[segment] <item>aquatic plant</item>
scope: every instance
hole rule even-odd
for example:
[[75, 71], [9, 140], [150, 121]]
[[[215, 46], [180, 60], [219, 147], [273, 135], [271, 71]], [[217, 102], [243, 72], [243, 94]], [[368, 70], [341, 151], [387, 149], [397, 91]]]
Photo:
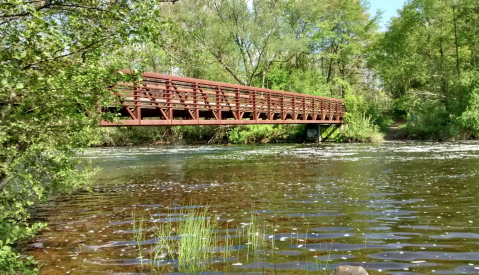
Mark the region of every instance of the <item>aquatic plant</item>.
[[[235, 246], [247, 245], [246, 262], [251, 254], [255, 256], [258, 251], [267, 246], [263, 237], [262, 229], [258, 226], [255, 214], [252, 211], [249, 223], [242, 223], [245, 228], [236, 230], [236, 234], [233, 239], [229, 232], [230, 220], [226, 222], [226, 234], [221, 235], [216, 218], [208, 216], [208, 206], [201, 209], [190, 207], [185, 207], [178, 213], [172, 213], [170, 209], [166, 219], [156, 220], [151, 213], [143, 211], [139, 214], [133, 213], [133, 233], [138, 249], [138, 257], [142, 266], [148, 262], [150, 268], [155, 269], [159, 265], [169, 260], [176, 263], [178, 271], [188, 273], [196, 273], [208, 270], [217, 254], [221, 254], [221, 258], [224, 263], [228, 262]], [[149, 231], [154, 231], [155, 241], [150, 251], [150, 258], [146, 259], [143, 253], [145, 249], [143, 244]], [[151, 222], [152, 228], [146, 229], [147, 222]], [[240, 249], [238, 249], [237, 259], [240, 259]]]
[[[196, 208], [191, 206], [182, 208], [179, 212], [173, 212], [172, 207], [169, 208], [165, 218], [158, 219], [147, 211], [132, 214], [133, 222], [133, 237], [137, 245], [139, 262], [143, 268], [157, 270], [172, 264], [177, 271], [188, 274], [195, 274], [210, 270], [215, 263], [227, 263], [234, 259], [233, 265], [239, 265], [256, 260], [260, 258], [264, 263], [267, 256], [274, 265], [272, 272], [277, 273], [277, 262], [275, 224], [268, 223], [264, 220], [259, 221], [255, 211], [251, 211], [247, 221], [241, 223], [241, 228], [237, 228], [234, 235], [229, 234], [232, 227], [233, 220], [227, 220], [221, 230], [216, 217], [209, 215], [209, 207]], [[326, 262], [324, 264], [316, 255], [314, 260], [318, 268], [318, 274], [329, 274], [328, 268], [331, 249], [328, 249]], [[147, 234], [155, 238], [149, 250], [145, 247]], [[297, 244], [308, 241], [309, 225], [308, 221], [305, 240], [297, 240]], [[263, 265], [263, 273], [267, 271]]]
[[144, 260], [142, 254], [142, 242], [144, 239], [144, 233], [143, 235], [145, 220], [146, 214], [144, 211], [140, 212], [140, 217], [137, 221], [136, 216], [136, 212], [134, 211], [132, 212], [133, 224], [133, 230], [134, 238], [138, 246], [139, 258], [142, 265]]
[[256, 251], [265, 247], [264, 234], [259, 226], [258, 227], [256, 216], [252, 210], [250, 217], [250, 220], [246, 227], [247, 244], [248, 250], [249, 251]]
[[180, 271], [196, 273], [198, 271], [202, 271], [208, 264], [209, 259], [210, 261], [211, 248], [214, 243], [216, 233], [212, 231], [217, 229], [216, 219], [207, 218], [207, 207], [202, 211], [192, 211], [186, 215], [186, 219], [178, 224], [178, 233], [179, 237], [178, 244], [178, 266]]
[[[328, 270], [332, 246], [332, 242], [331, 241], [331, 245], [327, 251], [325, 263], [323, 266], [321, 259], [319, 257], [315, 257], [315, 260], [318, 266], [318, 275], [327, 275], [331, 274], [331, 271]], [[327, 249], [327, 244], [326, 247]]]

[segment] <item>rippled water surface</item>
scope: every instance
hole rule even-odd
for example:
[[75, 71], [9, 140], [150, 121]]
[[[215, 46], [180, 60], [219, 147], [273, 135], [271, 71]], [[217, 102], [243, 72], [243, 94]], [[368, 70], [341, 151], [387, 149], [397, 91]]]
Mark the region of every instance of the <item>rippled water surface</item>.
[[[79, 192], [58, 197], [37, 210], [36, 217], [48, 223], [50, 230], [45, 231], [27, 246], [27, 251], [42, 262], [41, 274], [114, 274], [149, 273], [140, 264], [132, 227], [132, 212], [143, 208], [159, 219], [185, 207], [209, 207], [208, 212], [217, 219], [222, 232], [241, 231], [243, 221], [248, 223], [252, 210], [263, 224], [271, 229], [266, 237], [271, 246], [261, 261], [256, 258], [241, 262], [233, 257], [227, 262], [211, 266], [211, 271], [224, 273], [317, 274], [318, 263], [329, 263], [329, 269], [341, 264], [363, 265], [372, 274], [430, 274], [479, 273], [479, 142], [446, 143], [388, 142], [381, 144], [354, 144], [223, 146], [140, 147], [91, 149], [85, 156], [102, 169], [96, 179], [91, 192]], [[178, 272], [173, 262], [166, 262], [162, 272]], [[152, 234], [144, 243], [149, 244], [156, 242]], [[237, 245], [238, 251], [245, 248]]]

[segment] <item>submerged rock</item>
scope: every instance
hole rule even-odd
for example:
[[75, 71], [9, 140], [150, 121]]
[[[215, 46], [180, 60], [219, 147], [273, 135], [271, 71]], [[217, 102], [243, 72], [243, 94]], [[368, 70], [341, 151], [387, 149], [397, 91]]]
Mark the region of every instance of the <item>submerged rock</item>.
[[44, 244], [40, 242], [38, 242], [28, 245], [29, 246], [35, 249], [42, 249], [44, 248]]
[[340, 266], [335, 269], [332, 274], [333, 275], [368, 275], [368, 273], [363, 267], [359, 266], [350, 266], [344, 265], [346, 266]]

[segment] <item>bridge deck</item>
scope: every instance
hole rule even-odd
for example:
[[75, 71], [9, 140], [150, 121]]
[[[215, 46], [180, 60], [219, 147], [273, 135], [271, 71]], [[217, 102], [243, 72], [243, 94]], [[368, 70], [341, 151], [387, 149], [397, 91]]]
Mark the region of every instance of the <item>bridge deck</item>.
[[[137, 84], [127, 83], [120, 83], [112, 89], [120, 102], [120, 120], [115, 122], [102, 121], [100, 126], [142, 126], [165, 125], [226, 125], [249, 124], [338, 124], [342, 123], [345, 109], [343, 100], [257, 88], [190, 78], [172, 76], [153, 73], [144, 73], [142, 82]], [[103, 109], [106, 112], [118, 112], [118, 107], [111, 106]]]

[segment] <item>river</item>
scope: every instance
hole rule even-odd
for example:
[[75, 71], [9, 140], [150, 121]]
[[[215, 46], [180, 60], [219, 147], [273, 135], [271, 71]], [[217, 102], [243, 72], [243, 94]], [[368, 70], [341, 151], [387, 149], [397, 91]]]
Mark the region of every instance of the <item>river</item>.
[[[241, 258], [240, 252], [246, 248], [239, 243], [230, 257], [209, 267], [211, 272], [235, 273], [318, 274], [319, 270], [347, 264], [362, 265], [372, 274], [430, 274], [479, 273], [479, 142], [440, 143], [426, 142], [386, 142], [378, 144], [298, 144], [247, 146], [180, 146], [101, 148], [90, 149], [83, 156], [102, 170], [95, 178], [91, 192], [79, 191], [69, 195], [62, 195], [35, 209], [34, 218], [48, 223], [49, 228], [25, 245], [25, 252], [36, 257], [41, 263], [41, 274], [127, 274], [152, 272], [139, 259], [132, 222], [133, 212], [144, 210], [153, 217], [178, 216], [177, 209], [207, 208], [209, 215], [218, 221], [218, 232], [238, 234], [253, 214], [265, 229], [264, 239], [267, 244], [262, 257]], [[160, 273], [178, 272], [174, 260], [165, 262]], [[155, 242], [155, 235], [147, 235], [144, 241], [145, 246]]]

